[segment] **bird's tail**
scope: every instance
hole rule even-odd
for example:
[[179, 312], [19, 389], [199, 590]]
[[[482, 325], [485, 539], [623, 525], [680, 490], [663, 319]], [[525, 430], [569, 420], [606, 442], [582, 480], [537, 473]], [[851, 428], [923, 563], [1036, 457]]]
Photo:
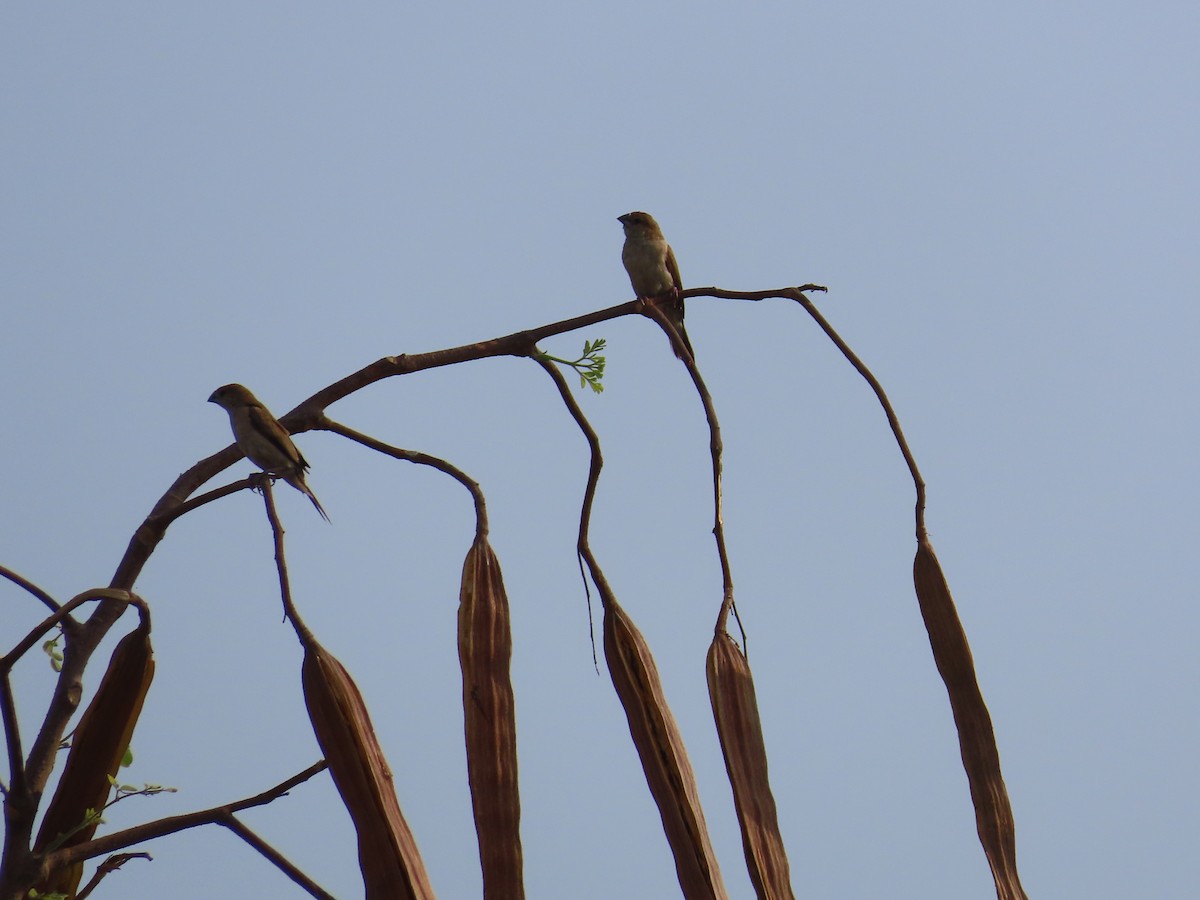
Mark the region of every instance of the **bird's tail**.
[[[671, 304], [664, 307], [664, 311], [677, 332], [689, 354], [694, 359], [694, 352], [684, 325], [684, 306], [681, 299], [675, 304]], [[684, 359], [675, 344], [672, 340], [672, 347], [677, 358]]]
[[326, 522], [331, 524], [331, 520], [319, 501], [311, 490], [312, 489], [307, 489], [305, 492], [318, 512]]
[[[677, 330], [688, 353], [693, 360], [695, 358], [693, 349], [686, 331], [681, 320], [677, 325]], [[673, 349], [677, 358], [681, 359], [685, 358], [673, 344]]]
[[287, 478], [288, 483], [306, 495], [310, 500], [316, 509], [325, 521], [331, 523], [330, 518], [313, 492], [304, 479], [302, 475], [295, 475]]

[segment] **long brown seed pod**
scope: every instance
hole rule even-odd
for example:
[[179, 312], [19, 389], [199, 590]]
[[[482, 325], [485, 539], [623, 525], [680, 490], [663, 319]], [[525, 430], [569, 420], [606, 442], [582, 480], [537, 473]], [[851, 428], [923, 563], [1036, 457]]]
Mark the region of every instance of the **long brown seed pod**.
[[510, 675], [512, 642], [509, 607], [498, 559], [485, 537], [477, 537], [467, 554], [463, 568], [458, 619], [458, 643], [463, 682], [464, 729], [470, 788], [483, 878], [484, 900], [522, 900], [524, 894], [514, 696]]
[[435, 896], [413, 836], [401, 812], [394, 787], [392, 774], [377, 738], [361, 694], [345, 667], [305, 632], [300, 632], [305, 651], [302, 667], [302, 685], [313, 728], [329, 766], [331, 776], [354, 823], [358, 837], [359, 859], [367, 900], [431, 900]]
[[667, 703], [652, 655], [644, 638], [615, 600], [607, 595], [604, 599], [603, 641], [606, 660], [615, 689], [626, 713], [632, 739], [639, 755], [651, 793], [659, 809], [665, 833], [674, 857], [680, 885], [686, 900], [710, 900], [727, 897], [716, 857], [709, 839], [695, 778], [681, 734]]
[[930, 542], [925, 538], [919, 542], [914, 562], [914, 580], [916, 592], [937, 668], [946, 686], [959, 737], [960, 750], [976, 814], [977, 831], [994, 878], [998, 900], [1028, 900], [1019, 880], [1016, 860], [1014, 819], [1002, 774], [991, 719], [976, 680], [972, 655], [945, 578]]
[[735, 803], [749, 875], [760, 900], [793, 900], [788, 859], [779, 829], [775, 801], [769, 784], [767, 758], [752, 676], [747, 659], [727, 633], [716, 633], [708, 653], [706, 668], [711, 703]]
[[[155, 666], [150, 638], [150, 617], [146, 606], [139, 605], [139, 625], [118, 643], [95, 695], [76, 728], [62, 776], [45, 815], [34, 846], [35, 852], [77, 845], [92, 839], [100, 823], [99, 816], [112, 789], [112, 781], [128, 748], [154, 673]], [[35, 889], [44, 894], [59, 892], [72, 896], [77, 889], [83, 873], [83, 863], [78, 863], [50, 873]]]

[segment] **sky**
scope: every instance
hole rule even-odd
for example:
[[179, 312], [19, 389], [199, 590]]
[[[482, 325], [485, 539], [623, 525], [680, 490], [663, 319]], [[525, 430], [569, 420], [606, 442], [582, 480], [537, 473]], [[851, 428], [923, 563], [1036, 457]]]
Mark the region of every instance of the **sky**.
[[[928, 485], [928, 525], [974, 653], [1016, 820], [1018, 866], [1030, 897], [1192, 897], [1197, 825], [1197, 380], [1200, 107], [1194, 3], [702, 3], [615, 0], [602, 4], [6, 4], [0, 14], [0, 297], [0, 373], [6, 397], [0, 467], [0, 560], [61, 599], [108, 582], [135, 528], [179, 473], [231, 442], [225, 413], [204, 401], [217, 385], [242, 381], [278, 413], [382, 356], [455, 347], [631, 300], [617, 215], [652, 211], [674, 246], [686, 285], [755, 291], [813, 282], [830, 287], [812, 298], [888, 390]], [[689, 299], [687, 325], [725, 437], [725, 527], [796, 895], [941, 900], [995, 896], [974, 823], [946, 694], [934, 667], [911, 585], [913, 487], [873, 394], [799, 308], [780, 299], [756, 304]], [[482, 484], [512, 608], [526, 882], [529, 897], [678, 897], [674, 868], [607, 673], [593, 668], [586, 601], [573, 552], [587, 451], [544, 372], [526, 360], [495, 359], [386, 380], [330, 407], [329, 416], [394, 444], [447, 458]], [[478, 897], [480, 880], [465, 772], [455, 626], [459, 572], [474, 529], [468, 496], [446, 477], [316, 431], [297, 436], [331, 526], [295, 491], [278, 490], [295, 599], [310, 628], [356, 677], [395, 775], [398, 795], [440, 897]], [[107, 815], [111, 829], [254, 795], [320, 758], [299, 694], [300, 651], [282, 613], [262, 500], [242, 491], [174, 523], [135, 587], [152, 606], [157, 669], [123, 781], [172, 785], [178, 793], [123, 801]], [[591, 544], [620, 602], [647, 637], [695, 767], [708, 824], [731, 898], [753, 897], [707, 697], [703, 663], [720, 600], [706, 426], [697, 396], [654, 323], [632, 316], [545, 342], [547, 352], [573, 358], [587, 338], [608, 340], [605, 393], [580, 396], [605, 450]], [[154, 842], [107, 885], [121, 897], [303, 896], [233, 834], [207, 827]], [[327, 777], [321, 775], [244, 820], [337, 897], [361, 896], [352, 828]], [[53, 681], [46, 659], [32, 654], [14, 676], [23, 730], [34, 732]], [[0, 584], [0, 643], [9, 648], [44, 615], [28, 594]], [[243, 460], [210, 486], [249, 474]]]

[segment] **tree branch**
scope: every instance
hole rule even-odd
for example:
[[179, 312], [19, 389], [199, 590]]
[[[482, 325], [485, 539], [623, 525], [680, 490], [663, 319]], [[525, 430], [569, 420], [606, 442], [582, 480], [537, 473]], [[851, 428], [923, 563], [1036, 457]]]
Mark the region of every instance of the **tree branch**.
[[701, 400], [710, 434], [710, 449], [714, 503], [714, 519], [713, 534], [716, 541], [723, 585], [722, 601], [715, 626], [715, 634], [725, 633], [728, 617], [731, 611], [737, 619], [742, 638], [742, 651], [746, 653], [747, 637], [736, 607], [732, 577], [723, 525], [723, 494], [722, 485], [723, 457], [723, 442], [713, 399], [700, 373], [693, 356], [687, 352], [681, 336], [675, 326], [666, 316], [657, 304], [646, 304], [646, 314], [662, 328], [676, 349], [676, 354], [687, 369]]
[[291, 593], [283, 540], [284, 530], [278, 514], [273, 495], [273, 490], [270, 478], [263, 478], [260, 484], [267, 516], [272, 530], [275, 560], [280, 586], [285, 619], [291, 621], [294, 627], [301, 631], [308, 632], [294, 605]]
[[127, 862], [135, 858], [150, 861], [153, 857], [148, 853], [141, 852], [129, 854], [117, 854], [107, 859], [99, 866], [86, 886], [78, 891], [76, 895], [76, 900], [86, 900], [107, 875], [118, 870]]
[[230, 814], [216, 822], [235, 833], [283, 872], [291, 880], [319, 900], [337, 900], [332, 895], [325, 891], [273, 847], [256, 834], [233, 815]]
[[[603, 464], [603, 459], [599, 439], [558, 367], [535, 349], [530, 357], [549, 374], [570, 414], [588, 443], [590, 455], [589, 469], [580, 516], [580, 522], [577, 540], [577, 557], [584, 584], [587, 601], [589, 630], [594, 665], [598, 668], [598, 660], [592, 625], [591, 597], [587, 579], [589, 572], [601, 596], [602, 603], [606, 603], [614, 596], [590, 548], [589, 539], [590, 522], [598, 480]], [[588, 572], [584, 571], [585, 562]]]
[[484, 495], [478, 483], [448, 461], [422, 452], [407, 450], [390, 445], [321, 415], [314, 427], [335, 433], [376, 451], [400, 460], [434, 468], [448, 475], [461, 483], [470, 493], [474, 501], [476, 517], [476, 538], [480, 540], [486, 538], [488, 531], [488, 520]]
[[27, 579], [5, 566], [0, 565], [0, 576], [6, 578], [32, 594], [53, 612], [59, 610], [59, 604], [45, 591]]
[[205, 824], [223, 823], [223, 818], [244, 809], [265, 805], [285, 795], [292, 789], [327, 768], [326, 762], [322, 760], [274, 787], [252, 797], [208, 809], [165, 818], [126, 829], [83, 843], [58, 850], [46, 855], [44, 864], [48, 870], [58, 870], [95, 857], [115, 852], [135, 844], [172, 834]]
[[926, 536], [924, 513], [926, 504], [926, 486], [901, 427], [896, 413], [879, 381], [806, 296], [797, 289], [792, 298], [802, 306], [871, 387], [883, 409], [912, 477], [916, 494], [915, 514], [917, 541], [923, 541]]

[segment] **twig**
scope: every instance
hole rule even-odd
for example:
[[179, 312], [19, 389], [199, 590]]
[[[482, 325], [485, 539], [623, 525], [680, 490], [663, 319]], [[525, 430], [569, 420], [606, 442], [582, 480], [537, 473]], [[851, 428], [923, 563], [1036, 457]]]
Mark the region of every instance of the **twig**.
[[488, 521], [485, 498], [479, 484], [448, 461], [422, 452], [407, 450], [390, 445], [328, 418], [322, 414], [314, 427], [338, 434], [379, 452], [397, 459], [434, 468], [450, 476], [461, 483], [471, 493], [475, 506], [477, 539], [487, 538], [488, 530]]
[[263, 478], [260, 486], [267, 515], [272, 531], [275, 558], [285, 618], [298, 630], [308, 632], [294, 605], [291, 593], [283, 542], [284, 530], [277, 512], [270, 478]]
[[591, 597], [584, 568], [585, 561], [593, 579], [596, 583], [603, 603], [607, 604], [613, 596], [590, 548], [589, 541], [590, 522], [598, 480], [603, 464], [603, 460], [598, 436], [587, 419], [560, 370], [544, 355], [534, 351], [531, 356], [552, 378], [569, 412], [587, 441], [590, 453], [589, 471], [581, 509], [579, 530], [577, 540], [577, 555], [584, 584], [587, 603], [589, 630], [594, 665], [598, 668], [598, 660], [592, 625]]
[[256, 489], [261, 481], [257, 473], [247, 477], [191, 498], [177, 506], [167, 510], [155, 518], [155, 525], [165, 530], [169, 525], [181, 516], [199, 507], [247, 488]]
[[870, 386], [881, 405], [913, 479], [916, 494], [915, 511], [916, 536], [919, 542], [926, 539], [925, 517], [926, 486], [917, 466], [914, 456], [904, 435], [895, 411], [879, 381], [799, 288], [795, 290], [794, 299], [804, 308]]
[[332, 895], [325, 891], [284, 856], [230, 813], [216, 822], [235, 833], [277, 867], [295, 883], [319, 900], [337, 900]]
[[116, 854], [110, 857], [100, 864], [87, 885], [76, 893], [75, 900], [85, 900], [108, 874], [118, 870], [127, 862], [133, 859], [144, 859], [148, 861], [152, 860], [151, 854], [144, 852], [126, 854]]
[[0, 576], [6, 578], [32, 594], [53, 612], [59, 610], [59, 604], [52, 598], [50, 594], [19, 574], [5, 566], [0, 565]]
[[723, 503], [722, 470], [723, 441], [713, 399], [696, 365], [694, 357], [687, 350], [680, 333], [655, 302], [645, 302], [646, 314], [662, 328], [672, 343], [677, 355], [686, 367], [701, 400], [710, 434], [710, 449], [714, 503], [714, 519], [713, 532], [717, 547], [723, 583], [722, 601], [715, 627], [715, 634], [725, 633], [729, 614], [733, 612], [741, 633], [743, 654], [748, 652], [746, 633], [734, 600], [734, 590], [723, 525]]
[[[7, 673], [18, 659], [31, 649], [43, 636], [56, 626], [69, 620], [71, 612], [86, 602], [95, 601], [99, 602], [110, 601], [122, 604], [133, 605], [148, 614], [148, 607], [144, 600], [131, 592], [109, 588], [96, 588], [78, 594], [32, 629], [16, 646], [0, 659], [0, 673]], [[64, 633], [71, 638], [64, 628]]]
[[828, 292], [825, 286], [811, 284], [800, 285], [802, 286], [760, 291], [735, 291], [718, 288], [714, 286], [688, 288], [679, 293], [679, 297], [684, 298], [704, 296], [712, 298], [757, 301], [774, 298], [787, 299], [795, 299], [795, 292]]
[[168, 817], [126, 829], [47, 854], [44, 865], [50, 871], [55, 871], [95, 857], [115, 852], [135, 844], [172, 834], [205, 824], [221, 823], [224, 817], [245, 809], [268, 804], [285, 795], [292, 789], [327, 768], [326, 762], [322, 760], [276, 786], [252, 797], [204, 810]]
[[926, 537], [924, 516], [926, 495], [926, 487], [911, 450], [901, 428], [897, 415], [879, 381], [803, 292], [808, 291], [827, 291], [823, 286], [809, 284], [793, 288], [756, 292], [735, 292], [712, 287], [694, 288], [683, 291], [681, 296], [711, 296], [717, 298], [756, 301], [774, 298], [790, 299], [800, 304], [871, 387], [882, 407], [913, 479], [916, 495], [915, 514], [917, 539], [922, 542]]

